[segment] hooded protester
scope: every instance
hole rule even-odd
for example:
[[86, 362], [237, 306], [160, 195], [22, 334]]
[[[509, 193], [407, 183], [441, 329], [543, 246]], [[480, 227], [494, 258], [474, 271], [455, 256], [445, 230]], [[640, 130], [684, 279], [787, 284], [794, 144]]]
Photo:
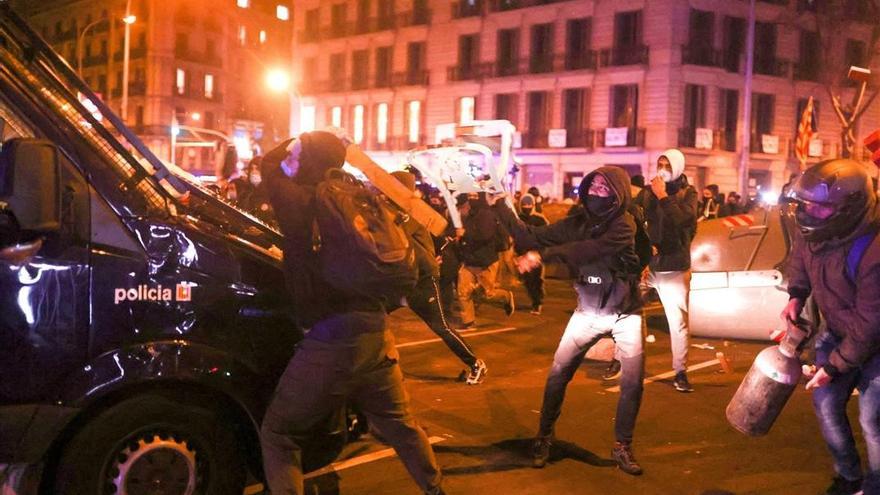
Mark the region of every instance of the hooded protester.
[[[532, 303], [531, 315], [541, 315], [544, 295], [544, 269], [543, 265], [533, 270], [520, 274], [521, 278]], [[522, 222], [527, 225], [537, 227], [545, 226], [550, 224], [543, 214], [536, 211], [536, 199], [530, 194], [527, 193], [522, 195], [519, 201], [519, 217]]]
[[[461, 375], [462, 380], [469, 385], [480, 384], [488, 371], [484, 361], [477, 358], [472, 349], [456, 331], [450, 327], [442, 302], [438, 280], [440, 276], [440, 268], [431, 235], [425, 227], [409, 217], [402, 226], [414, 244], [416, 262], [419, 270], [416, 286], [406, 297], [409, 308], [421, 318], [429, 327], [468, 368]], [[411, 191], [416, 192], [415, 175], [404, 171], [398, 171], [391, 174]]]
[[[824, 318], [825, 325], [815, 341], [817, 371], [808, 374], [807, 390], [813, 390], [814, 407], [823, 435], [833, 459], [836, 476], [825, 494], [880, 494], [880, 244], [877, 234], [880, 229], [880, 209], [872, 183], [861, 163], [846, 159], [836, 159], [819, 163], [808, 169], [794, 182], [789, 196], [796, 206], [795, 220], [800, 232], [786, 268], [790, 300], [781, 316], [783, 320], [797, 321], [809, 296], [813, 298]], [[856, 445], [847, 415], [847, 405], [855, 388], [859, 390], [859, 416], [868, 457], [867, 472], [863, 472]]]
[[510, 291], [496, 288], [496, 282], [500, 266], [498, 244], [500, 232], [496, 215], [488, 205], [485, 198], [475, 193], [467, 194], [467, 201], [459, 207], [463, 221], [464, 231], [459, 240], [458, 252], [462, 265], [459, 271], [457, 289], [461, 312], [459, 319], [462, 323], [461, 329], [469, 330], [475, 328], [475, 316], [474, 297], [478, 288], [487, 300], [503, 307], [507, 316], [511, 316], [515, 309], [514, 294]]
[[645, 287], [656, 289], [664, 309], [668, 324], [672, 347], [673, 368], [676, 373], [673, 383], [675, 389], [681, 392], [693, 392], [686, 373], [689, 341], [688, 303], [691, 273], [690, 246], [696, 232], [697, 214], [697, 194], [684, 175], [685, 158], [682, 152], [676, 149], [668, 149], [661, 154], [657, 163], [657, 175], [646, 190], [646, 198], [643, 204], [654, 255], [646, 274]]
[[317, 131], [303, 134], [296, 140], [285, 141], [266, 155], [261, 163], [262, 177], [284, 238], [284, 269], [299, 327], [308, 330], [279, 381], [265, 415], [261, 429], [261, 441], [266, 481], [272, 494], [303, 494], [303, 483], [301, 434], [350, 402], [365, 414], [370, 422], [397, 451], [410, 474], [426, 494], [442, 494], [441, 474], [428, 439], [411, 414], [393, 336], [387, 328], [383, 299], [350, 295], [334, 288], [321, 277], [319, 254], [314, 251], [316, 189], [328, 170], [342, 168], [346, 152], [343, 142], [332, 133]]
[[503, 203], [496, 207], [502, 221], [513, 234], [517, 248], [528, 252], [517, 260], [521, 272], [535, 269], [544, 259], [567, 263], [572, 273], [578, 274], [575, 289], [578, 295], [578, 305], [566, 328], [555, 353], [545, 387], [538, 434], [533, 445], [533, 466], [538, 467], [546, 466], [554, 433], [554, 426], [560, 414], [566, 388], [590, 347], [604, 335], [612, 335], [617, 343], [616, 353], [622, 365], [621, 388], [614, 424], [616, 441], [611, 453], [619, 468], [628, 474], [637, 475], [643, 472], [632, 451], [633, 433], [642, 395], [644, 367], [641, 301], [638, 291], [640, 264], [635, 251], [636, 223], [627, 209], [631, 200], [629, 178], [622, 168], [604, 166], [587, 175], [579, 187], [582, 206], [575, 214], [548, 226], [538, 227], [529, 226], [519, 220]]

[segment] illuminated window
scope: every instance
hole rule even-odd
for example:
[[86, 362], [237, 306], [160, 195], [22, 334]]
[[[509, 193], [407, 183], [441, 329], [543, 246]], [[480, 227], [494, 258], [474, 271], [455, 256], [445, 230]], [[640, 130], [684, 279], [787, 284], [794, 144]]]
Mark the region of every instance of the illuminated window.
[[243, 46], [246, 44], [247, 36], [247, 31], [245, 25], [240, 25], [238, 31], [238, 40], [240, 45]]
[[236, 0], [237, 6], [241, 8], [248, 8], [250, 5], [250, 0]]
[[316, 107], [313, 105], [303, 105], [301, 108], [300, 125], [301, 123], [301, 132], [310, 132], [315, 130], [316, 126]]
[[469, 123], [473, 121], [475, 116], [475, 97], [464, 97], [459, 100], [459, 124], [465, 124]]
[[376, 108], [376, 142], [379, 144], [384, 144], [387, 142], [388, 124], [388, 103], [379, 103]]
[[178, 95], [183, 95], [186, 91], [186, 74], [185, 70], [178, 68], [176, 71], [176, 87]]
[[343, 127], [342, 122], [342, 107], [336, 106], [331, 108], [331, 125], [335, 127]]
[[285, 21], [289, 20], [289, 7], [282, 5], [278, 5], [276, 8], [276, 17], [280, 20]]
[[418, 143], [420, 140], [420, 135], [421, 131], [420, 127], [421, 121], [421, 101], [409, 101], [407, 108], [407, 134], [409, 143]]
[[259, 33], [259, 41], [261, 44], [265, 44], [267, 40], [267, 34], [265, 30], [261, 30]]
[[355, 105], [353, 109], [353, 138], [354, 142], [359, 144], [363, 141], [364, 135], [364, 105]]
[[204, 96], [209, 99], [214, 98], [214, 76], [211, 74], [206, 74], [204, 80]]

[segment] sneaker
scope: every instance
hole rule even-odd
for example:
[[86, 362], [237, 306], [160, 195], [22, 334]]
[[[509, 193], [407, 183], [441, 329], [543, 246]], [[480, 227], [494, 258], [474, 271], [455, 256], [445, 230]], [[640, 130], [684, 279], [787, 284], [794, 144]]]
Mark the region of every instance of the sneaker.
[[552, 443], [552, 438], [549, 436], [537, 436], [533, 442], [532, 447], [532, 459], [534, 468], [543, 468], [548, 462], [550, 455], [550, 450]]
[[530, 313], [537, 316], [542, 314], [542, 306], [543, 305], [539, 304], [537, 305], [533, 305], [532, 309], [531, 309]]
[[621, 365], [620, 361], [616, 359], [612, 359], [609, 365], [604, 372], [602, 376], [602, 379], [607, 381], [614, 380], [620, 377], [621, 373]]
[[688, 393], [693, 392], [693, 388], [689, 382], [687, 377], [686, 372], [682, 371], [676, 374], [673, 384], [676, 390], [683, 393]]
[[476, 385], [482, 382], [485, 377], [488, 368], [483, 360], [478, 359], [472, 367], [462, 372], [466, 385]]
[[627, 443], [616, 442], [612, 451], [612, 456], [619, 468], [625, 473], [636, 476], [642, 474], [643, 470], [636, 460], [632, 451], [631, 444]]
[[508, 291], [507, 300], [504, 306], [505, 315], [509, 317], [514, 313], [515, 309], [515, 298], [513, 292]]
[[828, 495], [859, 495], [863, 493], [861, 489], [862, 483], [861, 479], [853, 481], [845, 479], [841, 476], [835, 476], [831, 485], [826, 489], [825, 494]]
[[469, 331], [476, 330], [477, 327], [474, 321], [470, 321], [472, 322], [463, 323], [458, 327], [455, 330], [459, 332]]

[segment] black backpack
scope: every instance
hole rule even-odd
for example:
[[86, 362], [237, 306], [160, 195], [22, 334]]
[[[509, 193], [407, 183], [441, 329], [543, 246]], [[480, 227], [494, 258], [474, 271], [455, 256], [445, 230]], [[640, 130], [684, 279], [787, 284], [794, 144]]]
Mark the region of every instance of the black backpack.
[[316, 218], [314, 236], [314, 247], [319, 256], [320, 270], [323, 279], [336, 290], [352, 296], [383, 299], [386, 304], [397, 304], [416, 285], [417, 273], [413, 246], [402, 226], [406, 219], [400, 212], [366, 187], [353, 176], [338, 169], [331, 169], [316, 189]]

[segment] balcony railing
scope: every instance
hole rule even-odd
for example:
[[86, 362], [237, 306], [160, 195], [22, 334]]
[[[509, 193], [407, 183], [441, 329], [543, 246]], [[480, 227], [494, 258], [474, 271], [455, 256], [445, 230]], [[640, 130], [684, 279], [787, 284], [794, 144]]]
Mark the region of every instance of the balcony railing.
[[429, 72], [426, 70], [419, 70], [417, 71], [410, 71], [395, 73], [392, 77], [392, 85], [396, 87], [399, 86], [424, 86], [429, 84]]
[[485, 77], [507, 77], [530, 73], [537, 74], [559, 72], [571, 70], [592, 70], [596, 68], [597, 57], [595, 51], [587, 51], [574, 54], [562, 54], [544, 55], [540, 57], [523, 58], [516, 61], [503, 63], [495, 62], [487, 64]]
[[721, 151], [736, 151], [736, 136], [735, 132], [724, 130], [711, 130], [712, 137], [711, 146], [706, 147], [704, 143], [700, 143], [704, 145], [698, 147], [697, 138], [697, 131], [695, 128], [686, 127], [678, 129], [678, 139], [679, 147]]
[[596, 147], [614, 147], [619, 146], [624, 147], [636, 147], [643, 148], [645, 144], [645, 140], [646, 130], [643, 128], [629, 128], [627, 134], [625, 143], [618, 144], [614, 144], [610, 146], [606, 144], [606, 133], [607, 129], [602, 129], [596, 132]]
[[554, 72], [554, 62], [555, 58], [553, 54], [540, 54], [534, 55], [528, 59], [529, 71], [532, 74], [540, 74]]
[[597, 66], [597, 52], [593, 50], [584, 51], [575, 53], [567, 53], [565, 56], [565, 70], [594, 70]]
[[766, 58], [755, 58], [754, 63], [754, 70], [755, 74], [767, 75], [777, 77], [789, 77], [790, 63], [791, 62], [773, 57], [768, 57]]
[[222, 59], [216, 54], [202, 53], [195, 52], [178, 46], [175, 50], [175, 57], [181, 60], [207, 65], [216, 66], [222, 66]]
[[793, 73], [794, 79], [804, 81], [818, 81], [819, 75], [819, 66], [815, 63], [807, 63], [799, 62], [794, 65], [794, 69]]
[[722, 67], [722, 53], [713, 49], [711, 45], [691, 43], [682, 46], [682, 62], [685, 64], [712, 67]]
[[392, 86], [393, 79], [393, 75], [389, 72], [385, 73], [378, 73], [374, 75], [373, 84], [373, 88], [388, 88]]
[[[137, 47], [131, 47], [129, 54], [130, 59], [136, 59], [143, 58], [146, 54], [147, 50], [146, 47], [141, 46]], [[119, 62], [123, 61], [123, 51], [121, 50], [114, 53], [113, 58], [114, 62]]]
[[462, 66], [458, 65], [448, 67], [447, 74], [447, 79], [451, 81], [462, 81], [482, 79], [488, 75], [491, 69], [491, 64], [477, 64], [469, 66]]
[[585, 129], [577, 130], [573, 129], [566, 132], [566, 148], [583, 148], [590, 149], [594, 148], [596, 132], [593, 130]]
[[490, 11], [494, 12], [507, 11], [550, 4], [557, 3], [565, 0], [490, 0], [489, 5]]
[[545, 129], [531, 132], [526, 132], [522, 133], [521, 138], [522, 148], [548, 148], [548, 139], [549, 129]]
[[599, 57], [600, 63], [600, 67], [613, 66], [618, 66], [647, 64], [649, 57], [649, 48], [644, 45], [635, 45], [631, 46], [624, 46], [601, 50]]
[[479, 16], [483, 13], [483, 0], [460, 0], [451, 4], [452, 16], [453, 19], [457, 19], [470, 17]]
[[[775, 150], [764, 146], [764, 140], [763, 138], [764, 134], [752, 132], [750, 139], [750, 149], [751, 153], [778, 154], [784, 154], [783, 145], [783, 140], [778, 138], [777, 147]], [[769, 136], [775, 136], [774, 134]]]
[[106, 54], [100, 54], [98, 55], [93, 55], [84, 57], [83, 62], [83, 67], [89, 67], [99, 65], [106, 65], [110, 57]]

